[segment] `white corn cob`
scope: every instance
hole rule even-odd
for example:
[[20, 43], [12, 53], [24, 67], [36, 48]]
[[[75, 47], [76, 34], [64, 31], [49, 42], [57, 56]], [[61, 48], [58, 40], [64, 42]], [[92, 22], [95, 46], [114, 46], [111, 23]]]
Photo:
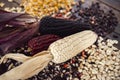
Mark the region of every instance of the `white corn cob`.
[[55, 63], [61, 63], [66, 61], [75, 56], [82, 51], [90, 46], [96, 41], [97, 37], [96, 33], [92, 32], [94, 31], [87, 30], [85, 31], [83, 31], [72, 35], [56, 41], [49, 46], [49, 49], [48, 49], [53, 56], [53, 60], [51, 60]]

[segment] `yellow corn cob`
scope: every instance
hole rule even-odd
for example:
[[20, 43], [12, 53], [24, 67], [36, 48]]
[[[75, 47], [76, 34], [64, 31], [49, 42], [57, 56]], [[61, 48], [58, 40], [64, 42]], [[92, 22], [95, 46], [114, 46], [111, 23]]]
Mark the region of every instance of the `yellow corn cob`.
[[91, 45], [96, 41], [97, 37], [97, 36], [94, 32], [87, 30], [89, 31], [86, 31], [80, 32], [64, 38], [57, 41], [53, 43], [49, 46], [50, 53], [53, 55], [54, 59], [52, 61], [55, 63], [61, 63], [66, 61], [71, 58], [75, 56], [83, 50], [90, 46]]

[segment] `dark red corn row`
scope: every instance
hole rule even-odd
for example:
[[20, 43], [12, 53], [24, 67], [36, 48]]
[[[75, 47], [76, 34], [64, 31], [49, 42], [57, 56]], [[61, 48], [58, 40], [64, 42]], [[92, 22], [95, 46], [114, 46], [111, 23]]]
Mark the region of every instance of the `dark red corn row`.
[[51, 34], [60, 35], [58, 36], [63, 37], [68, 36], [75, 33], [86, 30], [90, 30], [92, 28], [88, 25], [90, 24], [84, 23], [83, 23], [76, 21], [69, 20], [65, 19], [57, 18], [46, 16], [47, 17], [43, 17], [40, 22], [40, 25], [39, 30], [41, 34], [42, 35], [47, 34]]
[[46, 35], [44, 35], [36, 37], [32, 39], [28, 42], [28, 47], [32, 49], [31, 55], [33, 55], [44, 50], [47, 50], [50, 44], [59, 39], [60, 39], [60, 37], [56, 35], [50, 34]]

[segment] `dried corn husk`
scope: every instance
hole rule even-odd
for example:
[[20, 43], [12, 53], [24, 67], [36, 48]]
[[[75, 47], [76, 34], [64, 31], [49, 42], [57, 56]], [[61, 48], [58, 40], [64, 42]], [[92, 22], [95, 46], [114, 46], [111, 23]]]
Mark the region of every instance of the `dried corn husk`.
[[[37, 74], [45, 67], [46, 67], [50, 60], [51, 61], [52, 60], [52, 56], [49, 54], [45, 54], [49, 52], [42, 52], [43, 54], [40, 53], [39, 55], [39, 53], [36, 55], [32, 57], [25, 57], [21, 56], [23, 57], [21, 58], [20, 59], [21, 55], [18, 54], [18, 55], [14, 57], [16, 57], [17, 58], [13, 58], [12, 55], [12, 53], [10, 57], [19, 61], [23, 61], [22, 62], [24, 61], [24, 63], [17, 67], [11, 70], [0, 76], [0, 80], [14, 80], [23, 79], [21, 80], [26, 79], [32, 76]], [[24, 60], [21, 60], [22, 58]], [[17, 56], [18, 56], [19, 56], [18, 58]]]

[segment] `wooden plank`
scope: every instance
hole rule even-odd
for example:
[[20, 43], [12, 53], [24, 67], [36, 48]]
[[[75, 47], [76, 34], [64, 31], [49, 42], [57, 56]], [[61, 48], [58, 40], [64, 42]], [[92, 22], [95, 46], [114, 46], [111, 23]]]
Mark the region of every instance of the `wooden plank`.
[[107, 6], [111, 7], [115, 10], [116, 10], [120, 12], [120, 0], [97, 0], [100, 1], [102, 3], [106, 4]]

